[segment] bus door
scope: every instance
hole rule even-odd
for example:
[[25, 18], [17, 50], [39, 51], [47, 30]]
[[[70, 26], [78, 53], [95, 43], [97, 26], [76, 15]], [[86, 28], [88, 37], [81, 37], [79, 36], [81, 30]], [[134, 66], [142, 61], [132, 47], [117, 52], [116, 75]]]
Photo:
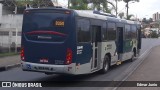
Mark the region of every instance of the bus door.
[[92, 26], [92, 44], [93, 48], [92, 46], [93, 52], [92, 61], [92, 65], [91, 66], [92, 70], [96, 70], [96, 69], [100, 68], [100, 62], [101, 48], [101, 26]]
[[123, 37], [124, 33], [123, 35], [124, 32], [123, 27], [117, 27], [118, 36], [117, 41], [117, 45], [118, 55], [118, 59], [120, 59], [120, 54], [124, 53], [123, 52], [123, 46], [124, 48], [123, 43]]

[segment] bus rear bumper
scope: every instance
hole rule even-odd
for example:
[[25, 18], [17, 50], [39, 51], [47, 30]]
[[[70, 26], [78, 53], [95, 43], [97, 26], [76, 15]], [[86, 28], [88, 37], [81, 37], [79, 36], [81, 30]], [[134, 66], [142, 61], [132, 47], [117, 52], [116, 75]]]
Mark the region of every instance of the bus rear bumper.
[[46, 73], [61, 74], [75, 74], [75, 64], [73, 63], [69, 65], [57, 65], [43, 64], [34, 63], [26, 62], [22, 61], [21, 64], [22, 70], [25, 71], [41, 72]]

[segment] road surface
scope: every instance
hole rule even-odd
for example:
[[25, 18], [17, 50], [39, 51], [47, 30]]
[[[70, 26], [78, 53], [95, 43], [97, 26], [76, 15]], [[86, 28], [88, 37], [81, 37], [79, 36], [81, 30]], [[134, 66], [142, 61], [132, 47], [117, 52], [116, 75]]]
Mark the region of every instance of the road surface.
[[[88, 75], [73, 76], [55, 75], [49, 75], [49, 76], [42, 73], [34, 72], [25, 72], [20, 69], [22, 68], [15, 68], [7, 71], [1, 72], [0, 73], [0, 81], [46, 81], [63, 80], [70, 80], [87, 81], [111, 81], [115, 80], [116, 77], [119, 77], [119, 75], [123, 74], [123, 70], [124, 71], [133, 63], [129, 62], [126, 62], [119, 66], [115, 66], [111, 67], [111, 68], [108, 73], [104, 74], [100, 74], [96, 73]], [[111, 89], [113, 88], [105, 87], [87, 87], [89, 88], [83, 87], [52, 87], [50, 88], [46, 88], [44, 89], [47, 90], [51, 90], [49, 89], [56, 90], [88, 90], [104, 90]], [[140, 54], [142, 55], [148, 50], [155, 46], [160, 45], [160, 40], [158, 39], [143, 39], [142, 42], [142, 49]], [[22, 88], [0, 88], [0, 90], [21, 90]], [[24, 88], [24, 89], [28, 90], [32, 90], [33, 88]], [[34, 89], [41, 90], [45, 88], [34, 88]], [[73, 84], [74, 86], [74, 83]]]

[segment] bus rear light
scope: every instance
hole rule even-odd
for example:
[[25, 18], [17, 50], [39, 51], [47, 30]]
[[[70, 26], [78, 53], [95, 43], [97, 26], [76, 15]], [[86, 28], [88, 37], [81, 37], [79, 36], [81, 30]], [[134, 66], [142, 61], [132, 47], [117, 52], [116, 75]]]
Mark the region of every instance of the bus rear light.
[[21, 54], [20, 52], [21, 56], [21, 60], [24, 60], [25, 59], [24, 56], [25, 58], [24, 49], [22, 46], [21, 50]]
[[66, 59], [66, 64], [71, 64], [72, 62], [72, 58], [73, 56], [72, 51], [69, 47], [67, 50]]

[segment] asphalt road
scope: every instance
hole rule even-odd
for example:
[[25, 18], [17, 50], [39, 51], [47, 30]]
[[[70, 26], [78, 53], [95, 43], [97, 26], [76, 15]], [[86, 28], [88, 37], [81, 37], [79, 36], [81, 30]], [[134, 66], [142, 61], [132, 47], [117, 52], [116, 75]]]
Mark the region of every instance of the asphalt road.
[[[110, 81], [115, 80], [115, 78], [122, 74], [133, 62], [126, 62], [119, 66], [115, 66], [111, 67], [111, 68], [108, 73], [104, 74], [95, 73], [93, 74], [85, 75], [73, 76], [55, 75], [49, 75], [49, 76], [42, 73], [34, 72], [25, 72], [23, 71], [19, 68], [15, 68], [8, 71], [0, 72], [0, 81], [49, 81], [60, 80], [64, 80], [71, 81], [69, 80], [86, 81]], [[141, 53], [141, 55], [149, 49], [150, 49], [154, 46], [160, 45], [160, 39], [143, 39], [142, 42], [142, 47], [140, 55]], [[112, 88], [102, 87], [87, 87], [89, 88], [83, 87], [52, 87], [54, 88], [44, 88], [47, 90], [53, 89], [54, 90], [86, 90], [96, 90], [94, 89], [103, 90], [110, 89]], [[0, 90], [20, 90], [23, 88], [0, 88]], [[30, 90], [35, 89], [39, 90], [45, 89], [42, 88], [25, 88], [23, 89]], [[74, 86], [74, 83], [73, 84]]]

